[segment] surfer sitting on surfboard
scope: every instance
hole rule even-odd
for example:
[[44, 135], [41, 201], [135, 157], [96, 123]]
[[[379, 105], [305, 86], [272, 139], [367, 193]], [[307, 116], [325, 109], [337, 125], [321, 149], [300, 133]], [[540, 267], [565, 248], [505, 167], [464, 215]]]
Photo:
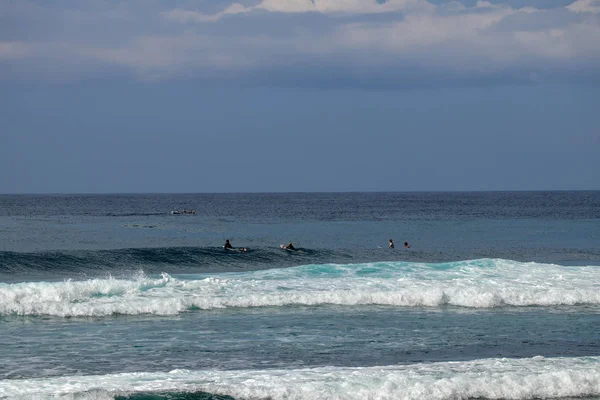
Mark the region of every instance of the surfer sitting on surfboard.
[[387, 246], [391, 249], [395, 248], [394, 247], [394, 244], [392, 239], [389, 239], [389, 246]]

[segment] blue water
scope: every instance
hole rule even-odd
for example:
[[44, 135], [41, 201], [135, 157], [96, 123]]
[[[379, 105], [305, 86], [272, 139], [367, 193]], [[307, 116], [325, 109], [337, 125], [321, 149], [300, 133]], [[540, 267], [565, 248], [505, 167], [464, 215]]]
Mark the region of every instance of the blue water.
[[[0, 196], [0, 330], [3, 340], [0, 356], [0, 398], [181, 399], [461, 399], [600, 398], [600, 200], [600, 192], [508, 192], [499, 193], [407, 193]], [[225, 238], [248, 252], [222, 250]], [[170, 215], [169, 210], [196, 209], [196, 215]], [[278, 246], [292, 240], [299, 251], [283, 251]], [[396, 242], [396, 249], [386, 248], [390, 237]]]

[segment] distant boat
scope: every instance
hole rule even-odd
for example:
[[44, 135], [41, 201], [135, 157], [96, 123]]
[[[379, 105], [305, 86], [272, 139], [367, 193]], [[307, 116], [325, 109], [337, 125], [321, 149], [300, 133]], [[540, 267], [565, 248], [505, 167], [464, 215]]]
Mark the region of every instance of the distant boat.
[[184, 209], [182, 210], [174, 210], [169, 213], [172, 215], [192, 215], [196, 214], [196, 211], [194, 210], [190, 210]]

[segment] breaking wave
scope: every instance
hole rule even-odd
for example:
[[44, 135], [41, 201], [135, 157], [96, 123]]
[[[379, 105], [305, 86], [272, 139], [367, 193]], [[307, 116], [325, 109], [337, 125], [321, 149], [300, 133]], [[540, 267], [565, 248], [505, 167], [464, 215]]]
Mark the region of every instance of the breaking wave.
[[230, 371], [208, 370], [201, 371], [177, 370], [161, 373], [140, 372], [93, 376], [74, 376], [0, 381], [0, 394], [7, 399], [72, 398], [81, 399], [263, 399], [281, 400], [288, 399], [390, 399], [471, 399], [596, 398], [600, 395], [600, 357], [560, 358], [537, 357], [524, 359], [486, 359], [464, 362], [448, 362], [356, 368], [326, 367], [307, 369], [294, 369], [240, 370]]
[[153, 314], [160, 315], [172, 315], [188, 311], [230, 308], [337, 305], [343, 306], [376, 305], [403, 307], [429, 307], [452, 306], [472, 308], [578, 305], [600, 305], [600, 266], [570, 267], [549, 264], [527, 263], [498, 259], [481, 259], [453, 263], [433, 264], [402, 262], [382, 262], [362, 264], [315, 264], [270, 270], [172, 276], [165, 273], [155, 276], [139, 273], [126, 279], [113, 277], [55, 282], [0, 283], [0, 315], [49, 315], [63, 317]]

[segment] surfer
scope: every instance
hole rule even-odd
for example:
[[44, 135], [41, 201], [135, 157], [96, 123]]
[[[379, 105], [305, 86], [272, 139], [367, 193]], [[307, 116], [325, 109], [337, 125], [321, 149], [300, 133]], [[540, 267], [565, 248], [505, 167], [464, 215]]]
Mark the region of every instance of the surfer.
[[389, 239], [389, 246], [387, 246], [391, 249], [395, 248], [394, 247], [394, 244], [392, 239]]
[[404, 247], [406, 248], [410, 248], [409, 244], [407, 243], [409, 242], [404, 242]]
[[296, 248], [294, 247], [292, 242], [289, 242], [284, 248], [288, 250], [296, 250]]
[[227, 239], [223, 247], [225, 249], [231, 249], [233, 248], [231, 244], [230, 243], [229, 239]]

